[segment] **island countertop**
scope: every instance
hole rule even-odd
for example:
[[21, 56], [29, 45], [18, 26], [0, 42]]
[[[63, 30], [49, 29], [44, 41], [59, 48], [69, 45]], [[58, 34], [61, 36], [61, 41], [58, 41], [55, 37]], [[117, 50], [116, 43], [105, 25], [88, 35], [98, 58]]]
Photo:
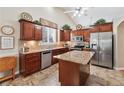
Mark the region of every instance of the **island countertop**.
[[94, 54], [94, 52], [88, 51], [79, 51], [73, 50], [75, 51], [72, 51], [62, 54], [55, 56], [54, 57], [58, 59], [72, 62], [84, 65], [88, 64], [89, 60], [90, 61]]

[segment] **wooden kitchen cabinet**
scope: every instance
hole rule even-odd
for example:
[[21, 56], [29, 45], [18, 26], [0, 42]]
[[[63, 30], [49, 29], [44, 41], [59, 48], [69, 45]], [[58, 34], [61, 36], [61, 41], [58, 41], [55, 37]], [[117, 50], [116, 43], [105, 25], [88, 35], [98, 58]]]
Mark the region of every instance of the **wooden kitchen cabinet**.
[[53, 58], [53, 56], [54, 56], [64, 53], [68, 52], [70, 50], [67, 48], [59, 48], [61, 49], [56, 49], [52, 50], [52, 59], [52, 64], [58, 63], [59, 60], [55, 58]]
[[77, 35], [77, 31], [75, 30], [71, 32], [72, 34], [72, 36], [76, 36]]
[[34, 25], [30, 22], [22, 20], [20, 20], [20, 39], [23, 40], [32, 40], [34, 37]]
[[64, 31], [62, 30], [60, 30], [60, 41], [64, 41]]
[[71, 30], [60, 30], [60, 41], [70, 41], [70, 38]]
[[83, 30], [77, 30], [77, 36], [83, 36]]
[[83, 31], [83, 41], [88, 42], [90, 41], [90, 31], [91, 30], [87, 29]]
[[99, 26], [100, 32], [111, 32], [112, 30], [112, 23], [107, 23]]
[[21, 19], [20, 21], [19, 19], [20, 25], [20, 39], [23, 40], [42, 40], [42, 26], [40, 25], [36, 25], [35, 23]]
[[41, 69], [41, 54], [39, 53], [31, 53], [29, 54], [20, 54], [19, 58], [20, 60], [20, 73], [24, 76], [26, 76], [38, 71]]
[[111, 22], [109, 23], [108, 23], [97, 25], [92, 26], [92, 28], [90, 30], [91, 33], [100, 32], [112, 32], [113, 31], [112, 27], [113, 23]]
[[68, 61], [59, 59], [59, 81], [62, 87], [63, 86], [78, 86], [85, 85], [88, 78], [89, 78], [90, 72], [90, 64], [83, 65], [75, 63], [75, 62]]
[[34, 39], [37, 40], [42, 40], [42, 27], [38, 25], [35, 25], [34, 28]]
[[89, 29], [90, 31], [90, 33], [94, 33], [99, 32], [99, 26], [91, 26], [93, 27]]
[[66, 30], [68, 31], [64, 31], [64, 41], [70, 41], [70, 31]]
[[75, 30], [73, 31], [72, 32], [72, 36], [83, 36], [83, 30]]

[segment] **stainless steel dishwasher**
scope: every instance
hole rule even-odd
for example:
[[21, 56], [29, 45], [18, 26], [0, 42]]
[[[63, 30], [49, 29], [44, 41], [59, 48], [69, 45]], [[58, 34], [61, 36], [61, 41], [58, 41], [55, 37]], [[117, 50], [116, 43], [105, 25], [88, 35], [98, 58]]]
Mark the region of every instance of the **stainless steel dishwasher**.
[[52, 56], [51, 50], [45, 50], [47, 51], [43, 51], [41, 56], [42, 56], [41, 69], [43, 69], [49, 67], [51, 64], [51, 60], [52, 60], [51, 56]]

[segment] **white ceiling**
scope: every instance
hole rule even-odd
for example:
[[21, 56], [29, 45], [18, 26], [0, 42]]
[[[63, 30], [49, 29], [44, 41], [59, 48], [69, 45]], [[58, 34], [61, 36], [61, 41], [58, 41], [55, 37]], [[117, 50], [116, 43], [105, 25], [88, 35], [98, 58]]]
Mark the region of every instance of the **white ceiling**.
[[[95, 23], [98, 19], [102, 18], [106, 19], [107, 22], [112, 22], [113, 19], [116, 18], [124, 16], [124, 7], [93, 7], [89, 8], [89, 9], [87, 13], [88, 15], [87, 16], [83, 15], [81, 17], [75, 16], [77, 17], [72, 17], [73, 15], [73, 13], [68, 13], [68, 14], [75, 23], [76, 24], [82, 24], [84, 26], [91, 25]], [[65, 11], [68, 10], [72, 10], [76, 8], [74, 7], [63, 7], [61, 8]]]

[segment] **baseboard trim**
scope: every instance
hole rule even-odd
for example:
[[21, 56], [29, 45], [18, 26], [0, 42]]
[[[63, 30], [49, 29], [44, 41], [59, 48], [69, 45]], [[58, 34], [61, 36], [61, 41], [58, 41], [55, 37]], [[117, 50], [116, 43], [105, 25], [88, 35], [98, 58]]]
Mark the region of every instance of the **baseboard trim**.
[[114, 67], [115, 70], [124, 70], [124, 67]]

